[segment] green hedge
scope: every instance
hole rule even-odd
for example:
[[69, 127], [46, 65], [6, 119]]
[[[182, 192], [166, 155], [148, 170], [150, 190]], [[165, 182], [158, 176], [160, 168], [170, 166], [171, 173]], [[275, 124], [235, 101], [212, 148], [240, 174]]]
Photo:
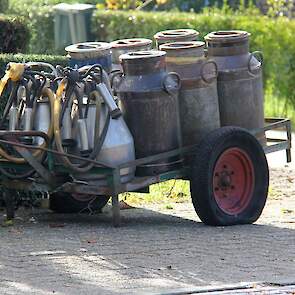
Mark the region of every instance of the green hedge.
[[26, 50], [29, 40], [29, 33], [28, 29], [26, 25], [22, 19], [18, 17], [10, 16], [0, 15], [0, 53], [12, 53], [23, 52]]
[[45, 1], [40, 1], [31, 0], [33, 1], [25, 0], [22, 1], [18, 0], [10, 0], [8, 12], [11, 14], [13, 14], [21, 16], [25, 19], [27, 24], [30, 31], [30, 41], [29, 45], [28, 52], [33, 53], [45, 54], [50, 53], [48, 54], [54, 53], [54, 31], [53, 12], [51, 2], [48, 6]]
[[[138, 12], [106, 11], [98, 10], [94, 13], [92, 29], [97, 41], [111, 41], [116, 39], [136, 37], [144, 37], [151, 38], [158, 31], [167, 29], [186, 28], [193, 28], [197, 30], [201, 33], [200, 39], [208, 33], [215, 30], [236, 29], [248, 30], [251, 34], [251, 50], [259, 50], [263, 51], [265, 57], [264, 76], [267, 96], [273, 96], [281, 98], [288, 102], [292, 102], [295, 110], [295, 42], [293, 41], [295, 29], [295, 20], [289, 20], [285, 18], [270, 19], [270, 18], [253, 13], [253, 15], [236, 15], [232, 13], [224, 14], [218, 12], [197, 14], [193, 13], [143, 12]], [[29, 52], [36, 53], [54, 53], [54, 29], [52, 5], [58, 2], [58, 0], [10, 0], [10, 6], [9, 11], [26, 17], [31, 36], [29, 48]], [[23, 44], [26, 42], [18, 42], [18, 44]], [[68, 3], [72, 0], [66, 0]]]
[[[11, 62], [17, 62], [21, 63], [26, 62], [37, 62], [37, 61], [50, 63], [55, 66], [58, 65], [65, 66], [69, 63], [67, 58], [68, 57], [56, 55], [58, 56], [46, 55], [39, 55], [13, 54], [0, 54], [0, 78], [2, 78], [5, 73], [6, 68], [8, 63]], [[4, 109], [8, 96], [8, 94], [6, 90], [4, 94], [1, 98], [0, 105], [0, 117], [1, 117], [3, 109]]]
[[9, 62], [17, 62], [21, 63], [26, 62], [37, 62], [37, 61], [50, 63], [54, 66], [59, 65], [64, 66], [68, 65], [68, 60], [66, 56], [56, 55], [47, 55], [27, 54], [0, 54], [0, 78], [4, 75], [6, 67]]
[[93, 18], [93, 29], [97, 40], [103, 40], [110, 41], [123, 38], [141, 37], [152, 38], [157, 31], [168, 29], [187, 28], [193, 28], [200, 32], [200, 40], [208, 33], [215, 30], [221, 30], [238, 29], [245, 30], [251, 33], [251, 50], [259, 50], [263, 51], [265, 63], [264, 68], [265, 87], [267, 95], [283, 98], [288, 102], [292, 103], [295, 110], [295, 44], [294, 40], [295, 24], [295, 20], [289, 20], [286, 18], [271, 19], [265, 16], [257, 15], [252, 16], [215, 14], [205, 13], [201, 14], [187, 13], [145, 12], [118, 12], [106, 11], [108, 12], [97, 11]]
[[[61, 2], [68, 3], [91, 3], [93, 4], [99, 2], [95, 0], [62, 0], [64, 1], [56, 0], [9, 0], [9, 6], [8, 11], [9, 13], [24, 17], [26, 20], [31, 34], [30, 45], [29, 43], [28, 53], [49, 54], [56, 53], [54, 43], [54, 15], [53, 6]], [[63, 53], [62, 51], [57, 53]]]

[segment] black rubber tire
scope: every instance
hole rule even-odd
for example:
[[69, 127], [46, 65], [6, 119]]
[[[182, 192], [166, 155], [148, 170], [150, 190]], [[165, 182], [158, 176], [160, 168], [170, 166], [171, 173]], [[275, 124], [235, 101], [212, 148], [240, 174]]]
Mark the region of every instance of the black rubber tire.
[[[208, 134], [201, 142], [192, 163], [190, 186], [192, 200], [195, 210], [202, 222], [208, 225], [223, 226], [241, 224], [249, 224], [255, 222], [260, 216], [265, 205], [268, 193], [269, 179], [269, 173], [267, 161], [262, 147], [256, 138], [246, 130], [238, 127], [222, 127]], [[227, 214], [220, 208], [215, 199], [213, 189], [213, 174], [214, 168], [219, 156], [226, 150], [235, 147], [243, 150], [248, 156], [254, 168], [254, 188], [248, 205], [238, 214]]]
[[81, 201], [76, 199], [69, 193], [62, 193], [58, 192], [60, 193], [54, 193], [50, 195], [49, 202], [49, 208], [53, 211], [57, 213], [77, 213], [100, 212], [102, 208], [106, 205], [110, 197], [105, 196], [101, 196], [95, 197], [92, 199], [88, 201]]

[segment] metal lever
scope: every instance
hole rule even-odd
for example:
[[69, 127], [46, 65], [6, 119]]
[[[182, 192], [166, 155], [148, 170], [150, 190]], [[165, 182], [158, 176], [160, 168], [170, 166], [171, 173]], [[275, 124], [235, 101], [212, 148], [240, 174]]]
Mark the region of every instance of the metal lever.
[[97, 85], [97, 89], [99, 93], [102, 97], [104, 101], [107, 105], [110, 111], [110, 114], [113, 119], [117, 119], [118, 118], [122, 115], [121, 111], [116, 104], [113, 97], [104, 83], [100, 83]]

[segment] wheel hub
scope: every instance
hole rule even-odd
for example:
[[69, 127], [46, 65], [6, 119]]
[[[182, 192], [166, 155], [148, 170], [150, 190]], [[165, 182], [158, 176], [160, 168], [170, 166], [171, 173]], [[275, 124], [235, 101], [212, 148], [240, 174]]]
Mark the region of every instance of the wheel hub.
[[252, 197], [254, 186], [254, 168], [250, 158], [249, 157], [246, 152], [239, 148], [231, 148], [224, 151], [219, 157], [216, 162], [213, 174], [213, 194], [219, 208], [229, 215], [236, 215], [242, 212], [248, 205]]

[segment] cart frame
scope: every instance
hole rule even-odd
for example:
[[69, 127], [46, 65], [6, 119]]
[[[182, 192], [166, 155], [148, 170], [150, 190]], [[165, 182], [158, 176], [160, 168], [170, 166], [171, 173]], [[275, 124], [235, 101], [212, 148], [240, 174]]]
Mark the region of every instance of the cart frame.
[[[172, 179], [179, 179], [190, 180], [190, 167], [183, 165], [178, 169], [173, 170], [160, 174], [152, 176], [136, 177], [132, 180], [126, 183], [121, 183], [120, 170], [124, 168], [134, 168], [139, 165], [154, 163], [154, 162], [176, 156], [181, 157], [191, 155], [197, 152], [198, 145], [194, 145], [185, 147], [139, 159], [113, 167], [103, 164], [97, 161], [84, 159], [82, 160], [92, 162], [98, 167], [93, 167], [93, 172], [107, 176], [107, 186], [91, 185], [84, 181], [65, 181], [63, 177], [59, 178], [54, 175], [53, 171], [69, 171], [64, 168], [65, 167], [54, 165], [53, 154], [59, 154], [51, 149], [45, 149], [48, 154], [48, 168], [36, 161], [29, 150], [33, 148], [16, 142], [1, 139], [5, 136], [5, 131], [0, 134], [0, 143], [11, 145], [26, 159], [28, 163], [22, 166], [23, 169], [32, 166], [42, 178], [34, 179], [31, 178], [14, 180], [8, 178], [3, 175], [0, 176], [0, 185], [4, 190], [4, 195], [7, 206], [7, 217], [13, 217], [13, 209], [14, 205], [12, 201], [11, 190], [19, 190], [45, 192], [62, 192], [86, 194], [98, 196], [111, 196], [112, 200], [112, 217], [114, 226], [120, 226], [119, 194], [125, 192], [139, 192], [144, 189], [153, 184], [163, 182]], [[278, 130], [285, 132], [286, 138], [270, 138], [266, 136], [267, 144], [263, 147], [266, 154], [278, 151], [285, 150], [287, 162], [291, 162], [291, 121], [288, 119], [274, 118], [265, 118], [265, 127], [249, 131], [253, 135], [264, 132]], [[10, 168], [19, 169], [21, 165], [10, 163], [2, 159], [0, 162], [0, 168]], [[81, 158], [77, 156], [69, 155], [75, 158]], [[34, 136], [41, 136], [38, 134]]]

